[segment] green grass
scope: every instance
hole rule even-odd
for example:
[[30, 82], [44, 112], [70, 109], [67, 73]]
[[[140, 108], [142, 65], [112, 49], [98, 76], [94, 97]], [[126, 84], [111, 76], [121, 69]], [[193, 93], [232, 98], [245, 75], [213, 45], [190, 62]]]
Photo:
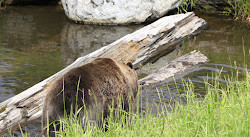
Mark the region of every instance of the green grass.
[[[237, 77], [233, 78], [228, 78], [229, 83], [225, 84], [215, 81], [206, 84], [206, 91], [207, 93], [204, 99], [200, 99], [194, 94], [193, 90], [194, 88], [191, 82], [184, 83], [186, 91], [185, 102], [174, 102], [174, 104], [166, 104], [158, 105], [156, 114], [149, 109], [139, 111], [139, 102], [137, 102], [137, 109], [135, 113], [129, 113], [129, 117], [125, 121], [126, 117], [121, 109], [117, 110], [119, 115], [114, 117], [113, 113], [106, 120], [108, 123], [108, 131], [104, 132], [102, 128], [98, 128], [97, 126], [89, 124], [89, 122], [86, 117], [79, 121], [75, 115], [70, 115], [70, 118], [60, 120], [61, 126], [58, 136], [67, 137], [98, 136], [123, 136], [125, 137], [130, 136], [134, 137], [141, 136], [170, 136], [175, 137], [180, 136], [184, 136], [188, 137], [193, 136], [222, 136], [245, 137], [250, 136], [250, 74], [246, 72], [246, 76], [243, 81], [239, 81]], [[85, 120], [85, 131], [82, 129], [81, 124]], [[163, 93], [159, 93], [160, 96]]]
[[3, 0], [0, 0], [0, 7], [3, 6]]
[[250, 1], [248, 0], [228, 0], [228, 4], [231, 6], [227, 8], [225, 8], [227, 14], [232, 14], [235, 18], [236, 19], [249, 20], [250, 22]]
[[[225, 7], [223, 13], [227, 15], [232, 15], [237, 20], [241, 19], [242, 20], [246, 20], [250, 21], [250, 1], [248, 0], [228, 0], [227, 2], [228, 6]], [[195, 8], [196, 8], [196, 4], [194, 3], [201, 1], [199, 0], [183, 0], [179, 7], [178, 8], [178, 13], [181, 13], [191, 11]], [[216, 11], [216, 8], [211, 5], [202, 5], [204, 6], [200, 6], [207, 12]]]
[[179, 7], [178, 8], [178, 13], [187, 12], [191, 10], [195, 7], [195, 2], [200, 1], [198, 0], [183, 0]]

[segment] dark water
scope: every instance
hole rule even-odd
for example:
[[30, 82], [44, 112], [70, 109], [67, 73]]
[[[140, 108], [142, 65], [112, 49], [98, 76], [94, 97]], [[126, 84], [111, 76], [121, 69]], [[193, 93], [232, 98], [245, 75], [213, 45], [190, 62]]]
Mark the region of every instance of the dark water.
[[[9, 9], [7, 13], [0, 13], [0, 102], [1, 102], [21, 92], [57, 72], [71, 63], [76, 59], [100, 48], [101, 47], [109, 44], [125, 35], [130, 33], [142, 27], [141, 25], [129, 26], [100, 26], [80, 25], [68, 22], [62, 10], [52, 7], [16, 7]], [[199, 50], [203, 53], [210, 59], [209, 63], [204, 65], [202, 70], [193, 73], [183, 78], [183, 80], [191, 79], [194, 83], [196, 93], [200, 95], [204, 95], [204, 78], [212, 79], [212, 74], [216, 73], [223, 68], [222, 75], [235, 73], [236, 69], [231, 66], [237, 65], [239, 70], [246, 65], [250, 65], [250, 25], [235, 22], [229, 17], [207, 15], [197, 14], [209, 23], [209, 29], [189, 40], [186, 40], [183, 45], [177, 48], [171, 53], [161, 58], [153, 64], [146, 65], [142, 71], [145, 76], [175, 58], [185, 54], [193, 50]], [[149, 102], [159, 102], [158, 91], [162, 91], [162, 97], [163, 101], [168, 103], [173, 100], [179, 100], [185, 90], [181, 89], [183, 85], [181, 80], [177, 80], [176, 84], [172, 83], [165, 84], [157, 90], [152, 89], [143, 91], [142, 101], [148, 99]], [[40, 129], [40, 125], [33, 124], [26, 127], [32, 132], [36, 132]], [[221, 81], [226, 82], [222, 77]]]
[[56, 7], [15, 7], [13, 8], [9, 8], [7, 13], [1, 13], [0, 18], [0, 102], [1, 102], [17, 94], [57, 72], [71, 63], [80, 56], [83, 56], [98, 49], [103, 46], [107, 45], [129, 33], [130, 33], [143, 26], [108, 26], [110, 27], [100, 26], [80, 25], [68, 22], [62, 10], [57, 10]]
[[[154, 102], [158, 103], [162, 102], [167, 104], [176, 101], [183, 100], [183, 96], [187, 92], [184, 88], [184, 81], [188, 82], [190, 79], [193, 83], [195, 94], [196, 94], [202, 97], [205, 95], [204, 80], [210, 82], [214, 80], [214, 76], [220, 73], [220, 77], [216, 80], [226, 83], [228, 82], [225, 76], [232, 75], [236, 76], [238, 74], [239, 79], [242, 79], [244, 67], [250, 66], [250, 24], [245, 24], [240, 22], [236, 22], [229, 17], [223, 16], [205, 15], [198, 12], [195, 14], [204, 19], [208, 22], [208, 29], [189, 40], [185, 40], [183, 45], [164, 57], [160, 58], [158, 61], [153, 64], [146, 65], [142, 71], [143, 73], [148, 74], [160, 67], [167, 62], [175, 58], [194, 50], [198, 50], [207, 56], [210, 62], [202, 66], [200, 70], [182, 78], [180, 81], [180, 79], [175, 82], [163, 84], [162, 86], [157, 89], [153, 89], [149, 90], [147, 89], [143, 91], [142, 100], [147, 101], [151, 104]], [[159, 94], [161, 99], [159, 99]]]

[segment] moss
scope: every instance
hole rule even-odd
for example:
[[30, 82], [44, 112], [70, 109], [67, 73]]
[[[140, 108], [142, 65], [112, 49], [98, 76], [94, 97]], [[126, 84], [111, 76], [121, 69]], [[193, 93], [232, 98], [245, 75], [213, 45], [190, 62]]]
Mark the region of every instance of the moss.
[[203, 5], [202, 8], [207, 12], [214, 12], [218, 10], [214, 7], [210, 5]]
[[0, 113], [4, 112], [6, 110], [7, 106], [3, 106], [0, 110]]

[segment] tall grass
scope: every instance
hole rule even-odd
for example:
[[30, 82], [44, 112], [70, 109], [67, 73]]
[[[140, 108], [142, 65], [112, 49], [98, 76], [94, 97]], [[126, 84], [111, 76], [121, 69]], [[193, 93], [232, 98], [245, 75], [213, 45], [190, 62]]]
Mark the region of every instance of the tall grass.
[[239, 19], [248, 20], [250, 21], [250, 1], [248, 0], [228, 0], [228, 4], [230, 5], [230, 8], [226, 8], [228, 14], [232, 14], [235, 18], [235, 19]]
[[[223, 9], [226, 11], [222, 12], [228, 15], [233, 15], [235, 19], [239, 19], [246, 20], [250, 21], [250, 0], [227, 0], [227, 4], [226, 2], [224, 3], [229, 5]], [[201, 0], [183, 0], [179, 7], [178, 8], [178, 13], [186, 12], [191, 11], [194, 9], [192, 8], [196, 8], [196, 2], [198, 2]], [[204, 5], [204, 7], [202, 5], [203, 9], [207, 5]], [[210, 7], [213, 5], [209, 5]], [[215, 10], [217, 9], [215, 8], [214, 8]], [[209, 12], [211, 12], [210, 10]]]
[[[122, 109], [118, 109], [119, 115], [114, 115], [115, 110], [111, 108], [111, 115], [106, 119], [108, 129], [105, 133], [104, 129], [89, 123], [86, 117], [79, 119], [73, 114], [68, 118], [62, 119], [60, 120], [61, 126], [57, 135], [61, 137], [95, 136], [136, 136], [174, 136], [172, 137], [181, 136], [225, 136], [234, 136], [245, 137], [250, 136], [250, 75], [247, 71], [244, 81], [240, 81], [236, 78], [228, 78], [229, 83], [223, 84], [217, 81], [210, 83], [206, 82], [206, 90], [207, 94], [203, 100], [199, 99], [193, 92], [194, 88], [192, 82], [184, 82], [185, 88], [186, 89], [185, 102], [175, 102], [174, 105], [166, 104], [162, 103], [159, 105], [156, 113], [147, 108], [146, 110], [139, 110], [139, 98], [137, 102], [137, 109], [135, 113], [130, 112], [128, 118]], [[85, 123], [85, 128], [84, 130], [80, 124]], [[170, 108], [171, 112], [166, 110]], [[106, 127], [104, 123], [102, 127]]]
[[3, 0], [0, 0], [0, 7], [4, 6], [3, 5]]
[[200, 1], [198, 0], [182, 0], [182, 2], [178, 8], [178, 13], [187, 12], [191, 10], [195, 7], [195, 2]]

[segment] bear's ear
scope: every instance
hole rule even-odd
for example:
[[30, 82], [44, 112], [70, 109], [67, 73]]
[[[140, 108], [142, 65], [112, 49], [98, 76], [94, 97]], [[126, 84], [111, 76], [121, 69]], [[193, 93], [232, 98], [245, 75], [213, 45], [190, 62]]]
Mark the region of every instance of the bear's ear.
[[132, 69], [133, 69], [133, 65], [132, 62], [128, 62], [127, 65], [128, 66]]

